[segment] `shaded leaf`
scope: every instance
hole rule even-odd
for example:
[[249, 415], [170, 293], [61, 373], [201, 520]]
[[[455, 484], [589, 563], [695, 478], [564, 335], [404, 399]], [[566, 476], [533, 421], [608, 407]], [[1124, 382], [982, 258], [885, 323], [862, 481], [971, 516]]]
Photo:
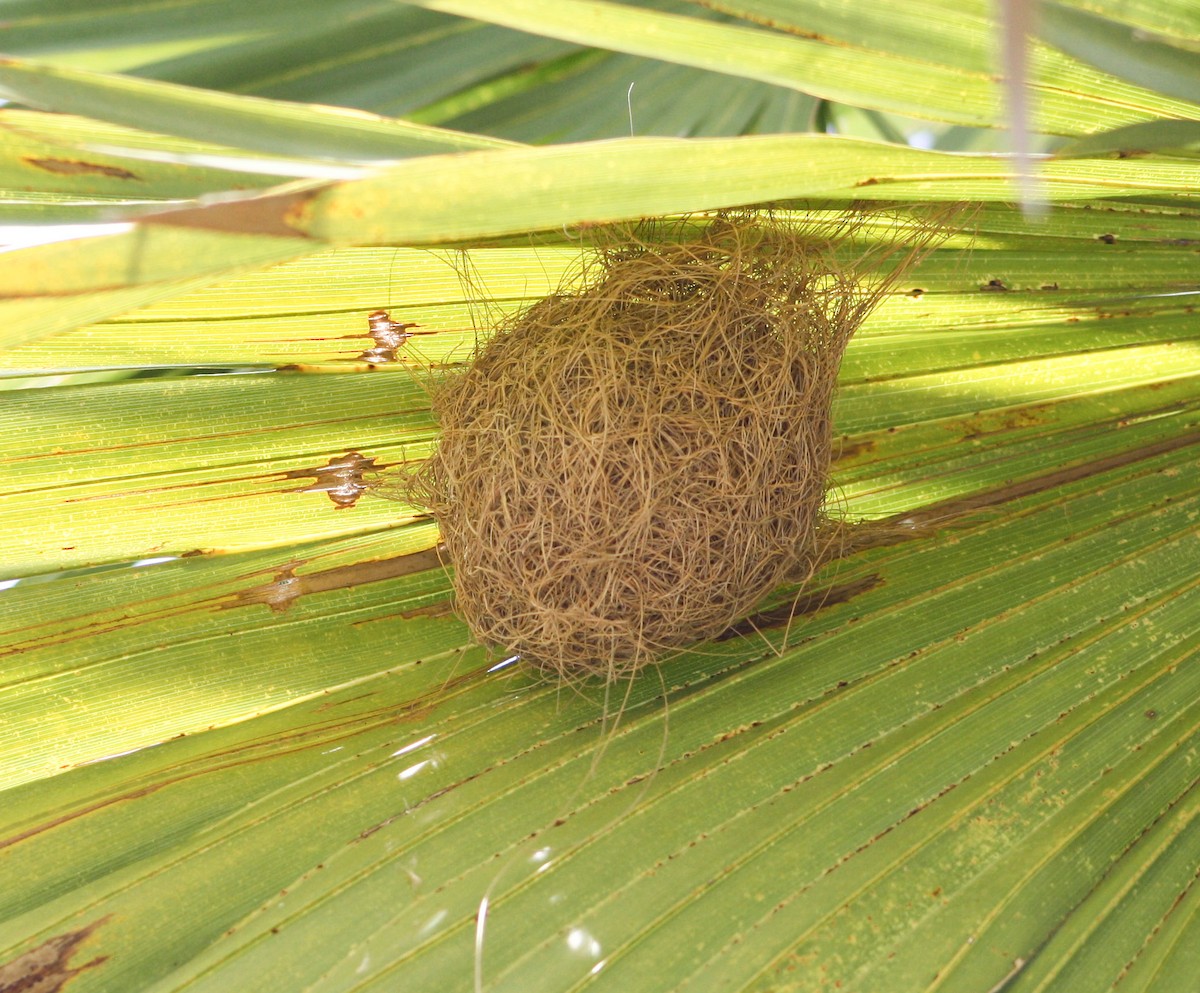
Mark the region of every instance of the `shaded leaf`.
[[1194, 103], [1200, 100], [1200, 67], [1197, 62], [1197, 51], [1176, 46], [1163, 39], [1150, 36], [1138, 26], [1051, 1], [1044, 4], [1039, 16], [1041, 35], [1060, 49], [1105, 71], [1138, 84]]
[[[577, 43], [600, 46], [796, 88], [816, 96], [894, 113], [930, 117], [962, 124], [993, 126], [1002, 121], [993, 68], [980, 58], [996, 28], [987, 13], [977, 5], [965, 21], [962, 4], [944, 0], [899, 8], [892, 4], [855, 5], [853, 18], [831, 14], [818, 3], [729, 3], [728, 8], [796, 33], [790, 35], [736, 23], [722, 23], [603, 0], [521, 0], [499, 6], [478, 0], [404, 0], [414, 6], [472, 17]], [[1187, 116], [1195, 104], [1168, 100], [1154, 91], [1124, 84], [1051, 51], [1039, 52], [1033, 81], [1037, 100], [1035, 122], [1039, 130], [1069, 135], [1155, 116]], [[841, 34], [830, 38], [818, 33], [821, 25]], [[946, 31], [945, 45], [930, 44]]]
[[1165, 153], [1174, 155], [1195, 154], [1200, 147], [1200, 121], [1162, 120], [1132, 125], [1080, 139], [1065, 146], [1056, 153], [1060, 157], [1088, 157], [1114, 153], [1121, 157], [1152, 153]]
[[329, 158], [353, 162], [397, 159], [412, 155], [502, 146], [503, 142], [340, 108], [295, 104], [184, 87], [174, 84], [51, 66], [9, 58], [0, 61], [0, 93], [32, 106], [62, 110], [131, 127], [263, 152], [272, 155]]

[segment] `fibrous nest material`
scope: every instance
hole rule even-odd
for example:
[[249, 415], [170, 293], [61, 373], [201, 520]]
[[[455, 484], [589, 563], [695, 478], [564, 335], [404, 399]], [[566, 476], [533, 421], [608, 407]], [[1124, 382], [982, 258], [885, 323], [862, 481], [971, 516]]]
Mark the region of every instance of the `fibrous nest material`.
[[515, 652], [537, 667], [570, 678], [596, 674], [610, 680], [631, 675], [666, 651], [721, 633], [785, 579], [810, 574], [819, 559], [832, 434], [830, 410], [842, 353], [853, 332], [915, 250], [897, 238], [873, 246], [862, 239], [863, 217], [849, 213], [831, 233], [782, 215], [747, 213], [606, 232], [574, 284], [505, 321], [464, 371], [439, 384], [432, 400], [442, 433], [436, 452], [414, 480], [413, 494], [435, 514], [454, 573], [456, 608], [479, 641]]

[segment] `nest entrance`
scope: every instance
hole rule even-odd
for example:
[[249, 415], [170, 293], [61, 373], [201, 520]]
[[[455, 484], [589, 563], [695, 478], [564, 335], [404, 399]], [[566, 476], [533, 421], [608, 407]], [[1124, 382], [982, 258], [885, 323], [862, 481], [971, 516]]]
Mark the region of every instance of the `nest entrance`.
[[467, 368], [434, 389], [434, 411], [442, 430], [438, 449], [414, 481], [414, 496], [436, 515], [453, 569], [457, 608], [478, 640], [513, 651], [542, 669], [571, 679], [594, 673], [610, 680], [631, 675], [664, 652], [721, 633], [788, 577], [809, 574], [817, 563], [831, 446], [830, 408], [841, 358], [848, 340], [913, 250], [891, 244], [843, 262], [847, 230], [820, 238], [794, 222], [756, 216], [721, 216], [700, 227], [643, 226], [599, 248], [574, 288], [548, 297], [502, 324]]

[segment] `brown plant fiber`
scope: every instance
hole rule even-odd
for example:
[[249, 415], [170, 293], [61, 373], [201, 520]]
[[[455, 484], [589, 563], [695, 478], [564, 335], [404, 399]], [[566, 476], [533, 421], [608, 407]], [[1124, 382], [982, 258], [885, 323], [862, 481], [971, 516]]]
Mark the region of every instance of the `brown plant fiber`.
[[502, 324], [465, 370], [435, 388], [434, 411], [443, 432], [436, 452], [414, 481], [414, 495], [436, 515], [454, 574], [457, 608], [478, 640], [514, 652], [541, 669], [572, 679], [593, 674], [612, 680], [631, 675], [663, 653], [722, 632], [788, 577], [808, 576], [819, 560], [817, 533], [823, 522], [831, 446], [830, 408], [842, 354], [857, 326], [916, 250], [893, 233], [890, 245], [860, 243], [861, 217], [847, 213], [838, 230], [818, 235], [803, 222], [747, 213], [697, 222], [646, 224], [603, 242], [572, 288], [546, 298]]

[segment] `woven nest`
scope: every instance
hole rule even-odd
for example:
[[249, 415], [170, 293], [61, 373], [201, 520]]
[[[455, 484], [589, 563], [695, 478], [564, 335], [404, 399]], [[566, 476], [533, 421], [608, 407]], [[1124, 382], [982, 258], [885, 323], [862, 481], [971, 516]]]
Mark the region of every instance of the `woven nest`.
[[810, 574], [816, 564], [830, 462], [832, 396], [844, 347], [891, 277], [867, 278], [883, 266], [895, 276], [898, 245], [845, 259], [848, 229], [819, 239], [801, 226], [771, 218], [722, 216], [705, 225], [643, 226], [599, 247], [573, 288], [546, 298], [501, 325], [467, 368], [435, 388], [434, 411], [443, 433], [435, 454], [415, 479], [414, 496], [436, 515], [454, 574], [456, 607], [478, 640], [513, 652], [540, 668], [570, 679], [593, 674], [612, 680], [633, 674], [665, 651], [717, 635], [787, 578]]

